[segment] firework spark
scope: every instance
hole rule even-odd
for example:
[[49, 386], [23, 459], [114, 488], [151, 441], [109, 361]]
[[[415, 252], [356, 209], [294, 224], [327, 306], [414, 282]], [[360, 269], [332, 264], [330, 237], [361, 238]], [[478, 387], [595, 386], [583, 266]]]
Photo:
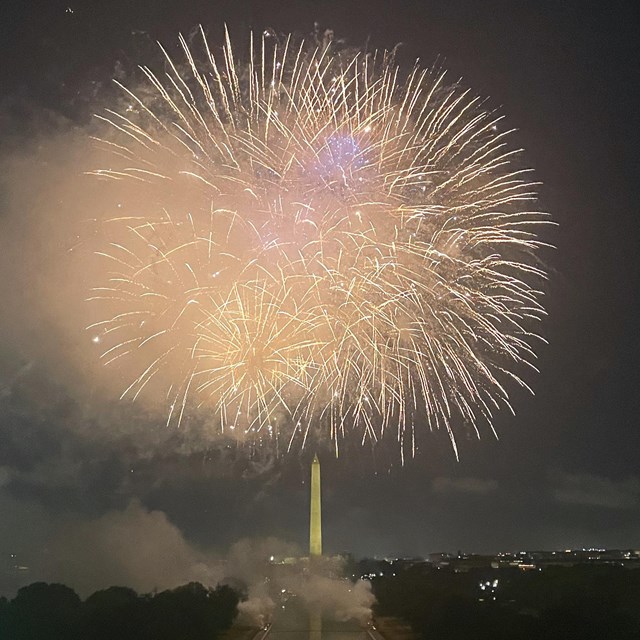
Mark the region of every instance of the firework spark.
[[491, 424], [496, 409], [509, 405], [507, 387], [526, 384], [517, 372], [534, 361], [532, 326], [544, 315], [539, 288], [545, 274], [538, 264], [538, 225], [547, 223], [546, 215], [535, 211], [535, 186], [526, 170], [513, 167], [518, 152], [507, 147], [509, 132], [498, 129], [499, 117], [483, 110], [480, 100], [458, 86], [446, 86], [443, 76], [417, 67], [404, 79], [389, 54], [343, 56], [324, 46], [312, 52], [288, 39], [279, 46], [266, 37], [257, 45], [252, 36], [246, 65], [237, 62], [228, 35], [220, 57], [215, 58], [201, 29], [202, 51], [199, 60], [181, 36], [184, 63], [175, 63], [167, 53], [163, 77], [144, 67], [145, 88], [134, 93], [122, 85], [127, 107], [98, 116], [111, 128], [98, 142], [111, 152], [110, 167], [91, 172], [123, 189], [122, 213], [104, 222], [103, 281], [91, 294], [101, 318], [89, 327], [110, 367], [125, 362], [136, 371], [122, 395], [135, 398], [160, 391], [167, 402], [167, 424], [180, 421], [190, 406], [201, 406], [215, 416], [220, 429], [246, 439], [271, 437], [304, 444], [311, 429], [337, 446], [347, 433], [373, 442], [392, 432], [403, 451], [415, 452], [417, 425], [447, 430], [455, 450], [457, 429]]

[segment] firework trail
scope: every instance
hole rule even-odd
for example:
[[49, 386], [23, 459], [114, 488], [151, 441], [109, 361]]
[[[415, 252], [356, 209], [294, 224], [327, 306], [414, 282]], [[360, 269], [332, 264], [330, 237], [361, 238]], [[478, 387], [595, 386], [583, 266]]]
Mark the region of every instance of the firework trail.
[[484, 111], [479, 99], [418, 66], [404, 79], [389, 53], [345, 56], [322, 46], [312, 52], [288, 39], [278, 45], [265, 35], [258, 44], [252, 36], [246, 65], [237, 62], [228, 34], [221, 55], [215, 58], [202, 31], [200, 58], [180, 37], [185, 62], [175, 63], [166, 52], [163, 76], [142, 67], [146, 86], [135, 93], [122, 86], [127, 105], [99, 117], [109, 126], [98, 142], [110, 151], [109, 167], [91, 172], [122, 190], [119, 214], [104, 223], [105, 242], [100, 254], [104, 279], [91, 295], [99, 319], [89, 327], [107, 365], [135, 371], [122, 394], [134, 398], [161, 393], [167, 404], [167, 424], [179, 423], [190, 407], [201, 407], [215, 417], [220, 430], [243, 440], [280, 439], [289, 446], [317, 432], [337, 448], [345, 435], [356, 434], [365, 443], [393, 434], [403, 454], [416, 451], [416, 427], [447, 430], [455, 450], [457, 429], [490, 425], [496, 409], [509, 405], [508, 386], [526, 385], [518, 372], [534, 360], [532, 327], [544, 314], [538, 290], [545, 274], [538, 264], [537, 225], [547, 224], [546, 215], [535, 211], [535, 186], [526, 170], [513, 167], [518, 153], [507, 146], [509, 132], [497, 129], [500, 117]]

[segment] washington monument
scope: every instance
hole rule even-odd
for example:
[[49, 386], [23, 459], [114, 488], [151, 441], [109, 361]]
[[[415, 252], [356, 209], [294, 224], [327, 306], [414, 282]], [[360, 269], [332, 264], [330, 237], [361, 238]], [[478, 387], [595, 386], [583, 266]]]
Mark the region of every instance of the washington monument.
[[310, 507], [309, 552], [310, 557], [318, 557], [322, 555], [322, 534], [321, 511], [321, 489], [320, 462], [316, 453], [311, 466], [311, 484]]

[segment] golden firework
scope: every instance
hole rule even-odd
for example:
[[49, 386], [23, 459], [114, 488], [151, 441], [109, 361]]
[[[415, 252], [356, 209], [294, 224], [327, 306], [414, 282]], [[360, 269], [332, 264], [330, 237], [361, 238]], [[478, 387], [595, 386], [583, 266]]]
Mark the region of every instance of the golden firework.
[[517, 371], [534, 360], [532, 326], [544, 314], [538, 288], [545, 275], [536, 258], [540, 244], [535, 225], [547, 224], [546, 215], [535, 211], [535, 188], [527, 170], [513, 167], [518, 152], [507, 147], [509, 132], [498, 130], [499, 117], [486, 111], [469, 92], [418, 66], [404, 79], [390, 54], [344, 56], [327, 47], [309, 51], [289, 38], [281, 45], [251, 40], [246, 65], [237, 62], [228, 36], [217, 60], [202, 33], [201, 60], [180, 37], [185, 62], [177, 64], [167, 55], [163, 77], [144, 67], [146, 86], [134, 92], [122, 86], [128, 105], [100, 116], [111, 128], [99, 141], [111, 152], [111, 166], [91, 173], [115, 181], [127, 212], [107, 220], [103, 262], [104, 281], [90, 297], [100, 305], [100, 320], [89, 327], [104, 346], [103, 361], [116, 366], [126, 360], [135, 371], [123, 394], [134, 398], [160, 389], [168, 404], [168, 423], [181, 420], [188, 406], [206, 406], [222, 429], [243, 438], [284, 437], [290, 443], [316, 429], [336, 446], [347, 433], [372, 441], [392, 430], [402, 450], [414, 451], [416, 425], [447, 429], [453, 446], [459, 425], [491, 424], [495, 410], [508, 404], [507, 385], [526, 385]]

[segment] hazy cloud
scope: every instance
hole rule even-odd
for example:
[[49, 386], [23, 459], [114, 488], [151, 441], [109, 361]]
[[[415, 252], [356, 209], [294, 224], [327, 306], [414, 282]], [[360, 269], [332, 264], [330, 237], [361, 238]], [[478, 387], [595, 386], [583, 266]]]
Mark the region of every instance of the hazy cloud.
[[496, 491], [498, 487], [497, 481], [490, 479], [487, 480], [471, 477], [452, 478], [446, 477], [436, 477], [432, 482], [432, 492], [441, 494], [450, 493], [463, 493], [479, 495], [485, 495]]
[[72, 587], [83, 597], [99, 589], [114, 585], [128, 586], [140, 592], [148, 592], [152, 590], [172, 588], [191, 581], [198, 581], [208, 585], [216, 584], [222, 577], [222, 567], [215, 559], [200, 552], [187, 542], [178, 528], [169, 521], [163, 512], [147, 510], [134, 500], [124, 511], [111, 511], [96, 519], [83, 522], [74, 521], [59, 527], [56, 535], [49, 546], [49, 562], [44, 571], [51, 580], [60, 581]]
[[640, 479], [636, 477], [629, 477], [624, 480], [617, 481], [604, 477], [586, 474], [575, 474], [561, 473], [553, 476], [552, 481], [555, 485], [553, 492], [554, 497], [557, 501], [565, 503], [614, 509], [633, 509], [640, 506]]
[[[304, 570], [300, 564], [279, 564], [275, 567], [269, 567], [270, 558], [280, 560], [303, 555], [298, 547], [288, 542], [272, 537], [262, 539], [243, 539], [232, 545], [227, 557], [226, 574], [240, 580], [248, 586], [248, 598], [240, 605], [239, 609], [244, 618], [261, 625], [269, 620], [276, 606], [272, 597], [274, 593], [286, 592], [294, 593], [311, 608], [318, 608], [338, 620], [355, 619], [365, 623], [371, 616], [371, 608], [375, 599], [371, 591], [369, 582], [360, 580], [355, 583], [341, 577], [344, 573], [343, 560], [338, 557], [324, 557], [321, 562]], [[264, 579], [269, 574], [269, 581]]]

